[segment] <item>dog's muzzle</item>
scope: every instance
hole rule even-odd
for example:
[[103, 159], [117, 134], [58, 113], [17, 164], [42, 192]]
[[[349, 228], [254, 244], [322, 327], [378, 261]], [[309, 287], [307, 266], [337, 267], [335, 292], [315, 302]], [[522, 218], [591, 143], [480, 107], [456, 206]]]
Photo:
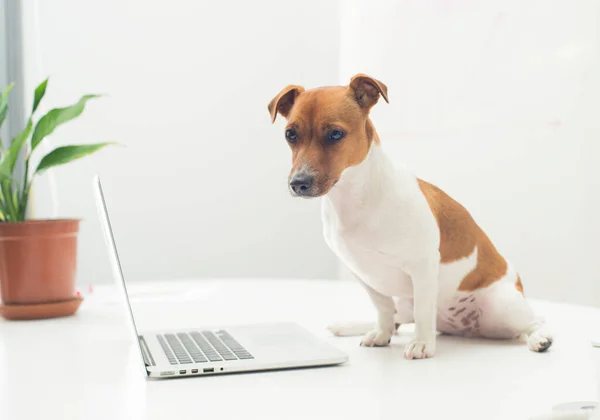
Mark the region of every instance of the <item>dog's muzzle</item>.
[[313, 176], [306, 172], [301, 172], [294, 174], [290, 180], [289, 185], [293, 195], [297, 196], [306, 197], [310, 197], [314, 195], [314, 176]]

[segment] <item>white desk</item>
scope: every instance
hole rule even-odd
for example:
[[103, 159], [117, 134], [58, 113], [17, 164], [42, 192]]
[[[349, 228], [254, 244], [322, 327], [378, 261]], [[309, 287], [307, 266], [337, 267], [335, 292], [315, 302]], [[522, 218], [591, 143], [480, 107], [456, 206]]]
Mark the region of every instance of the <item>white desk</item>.
[[482, 341], [440, 336], [437, 357], [427, 360], [408, 361], [403, 358], [403, 347], [411, 335], [401, 331], [388, 348], [360, 348], [360, 338], [332, 338], [324, 328], [330, 321], [371, 319], [373, 312], [365, 292], [355, 283], [327, 281], [236, 281], [222, 280], [132, 284], [130, 288], [139, 328], [198, 327], [209, 324], [261, 322], [275, 320], [296, 321], [350, 354], [349, 363], [336, 367], [165, 380], [146, 380], [140, 373], [121, 308], [116, 302], [116, 290], [108, 286], [98, 288], [85, 300], [76, 317], [46, 321], [22, 322], [0, 321], [0, 420], [76, 420], [198, 419], [202, 418], [253, 419], [421, 419], [445, 418], [518, 420], [547, 411], [555, 403], [573, 400], [597, 400], [599, 349], [592, 348], [589, 341], [591, 332], [600, 330], [600, 311], [589, 308], [543, 303], [534, 304], [555, 327], [555, 344], [547, 354], [534, 354], [522, 343]]

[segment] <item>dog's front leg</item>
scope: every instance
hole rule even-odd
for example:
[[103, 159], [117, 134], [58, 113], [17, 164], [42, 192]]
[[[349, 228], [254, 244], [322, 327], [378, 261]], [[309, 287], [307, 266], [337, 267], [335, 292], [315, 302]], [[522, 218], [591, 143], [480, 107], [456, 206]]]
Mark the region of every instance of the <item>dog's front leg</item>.
[[421, 359], [435, 356], [436, 344], [436, 334], [437, 330], [436, 326], [438, 283], [439, 259], [431, 259], [414, 265], [410, 271], [413, 286], [415, 329], [415, 335], [413, 339], [405, 348], [405, 357], [408, 359]]
[[395, 306], [394, 301], [392, 297], [383, 295], [376, 291], [363, 281], [359, 279], [360, 283], [364, 286], [377, 312], [377, 321], [375, 325], [375, 328], [365, 334], [360, 345], [365, 347], [382, 346], [387, 346], [390, 342], [395, 330], [395, 324], [394, 320]]

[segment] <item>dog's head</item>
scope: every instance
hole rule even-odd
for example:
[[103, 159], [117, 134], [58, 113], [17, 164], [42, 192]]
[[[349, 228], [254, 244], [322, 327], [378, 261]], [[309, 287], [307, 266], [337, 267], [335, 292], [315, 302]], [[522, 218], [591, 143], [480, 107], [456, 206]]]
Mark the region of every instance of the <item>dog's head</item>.
[[388, 103], [387, 88], [381, 81], [362, 74], [353, 77], [348, 86], [323, 87], [309, 90], [293, 85], [287, 86], [269, 103], [268, 108], [273, 123], [278, 113], [287, 119], [285, 138], [292, 150], [292, 168], [288, 179], [291, 192], [294, 196], [309, 197], [317, 197], [328, 193], [339, 179], [346, 168], [357, 165], [363, 161], [367, 155], [372, 141], [378, 141], [373, 127], [369, 119], [369, 111], [378, 101], [380, 94]]

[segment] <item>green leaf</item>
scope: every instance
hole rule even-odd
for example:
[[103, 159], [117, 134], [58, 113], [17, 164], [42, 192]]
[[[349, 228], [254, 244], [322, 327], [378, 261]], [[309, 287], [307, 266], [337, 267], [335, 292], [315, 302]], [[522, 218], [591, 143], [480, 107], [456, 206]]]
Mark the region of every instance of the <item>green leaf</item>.
[[0, 128], [6, 118], [8, 111], [8, 106], [6, 105], [0, 105]]
[[2, 188], [0, 186], [0, 219], [3, 221], [7, 221], [7, 215], [6, 217], [7, 212], [4, 199], [4, 196], [2, 192]]
[[34, 101], [32, 111], [32, 115], [36, 110], [38, 106], [45, 94], [47, 85], [49, 79], [47, 77], [41, 84], [36, 87], [34, 95]]
[[8, 110], [8, 96], [14, 85], [14, 83], [11, 83], [2, 93], [0, 96], [0, 127], [1, 127], [6, 117]]
[[33, 125], [31, 118], [30, 118], [25, 128], [20, 132], [12, 139], [11, 144], [9, 148], [9, 151], [12, 156], [13, 160], [10, 167], [11, 173], [14, 168], [14, 164], [21, 149], [22, 149], [30, 135]]
[[26, 216], [29, 196], [31, 188], [32, 183], [28, 183], [23, 189], [22, 187], [22, 192], [19, 205], [18, 214], [19, 220], [25, 220]]
[[0, 188], [2, 189], [3, 201], [4, 206], [6, 211], [5, 216], [7, 221], [16, 221], [18, 217], [17, 216], [17, 206], [14, 205], [13, 196], [13, 192], [11, 186], [11, 180], [2, 180], [0, 183]]
[[29, 174], [30, 162], [29, 157], [25, 160], [25, 165], [22, 183], [20, 202], [20, 206], [18, 210], [19, 212], [19, 217], [23, 220], [25, 220], [30, 189], [31, 187], [31, 182], [29, 182]]
[[99, 144], [79, 145], [74, 145], [59, 147], [53, 150], [43, 157], [34, 173], [40, 173], [52, 167], [68, 163], [75, 160], [91, 154], [105, 147], [115, 143], [97, 143]]
[[12, 173], [9, 169], [9, 161], [10, 163], [9, 155], [10, 153], [7, 149], [3, 154], [0, 160], [0, 181], [5, 180], [12, 180]]
[[7, 180], [12, 180], [12, 174], [3, 168], [2, 165], [3, 161], [1, 162], [0, 163], [0, 180], [9, 179]]
[[8, 106], [6, 105], [0, 105], [0, 128], [6, 118], [8, 111]]
[[88, 100], [99, 97], [101, 95], [84, 95], [76, 104], [63, 108], [57, 108], [50, 111], [39, 120], [35, 127], [31, 143], [31, 151], [33, 151], [42, 140], [53, 132], [57, 126], [67, 122], [76, 118], [82, 113]]
[[4, 103], [7, 102], [7, 99], [10, 92], [14, 86], [14, 83], [10, 83], [5, 89], [0, 96], [0, 103]]
[[8, 150], [5, 151], [0, 162], [0, 176], [6, 176], [11, 177], [20, 151], [24, 145], [30, 134], [32, 129], [32, 120], [30, 119], [26, 127], [14, 137]]
[[19, 195], [18, 188], [14, 188], [12, 193], [13, 193], [12, 199], [13, 201], [13, 206], [16, 210], [17, 215], [17, 219], [19, 219], [19, 217], [18, 217], [20, 205], [19, 204]]

